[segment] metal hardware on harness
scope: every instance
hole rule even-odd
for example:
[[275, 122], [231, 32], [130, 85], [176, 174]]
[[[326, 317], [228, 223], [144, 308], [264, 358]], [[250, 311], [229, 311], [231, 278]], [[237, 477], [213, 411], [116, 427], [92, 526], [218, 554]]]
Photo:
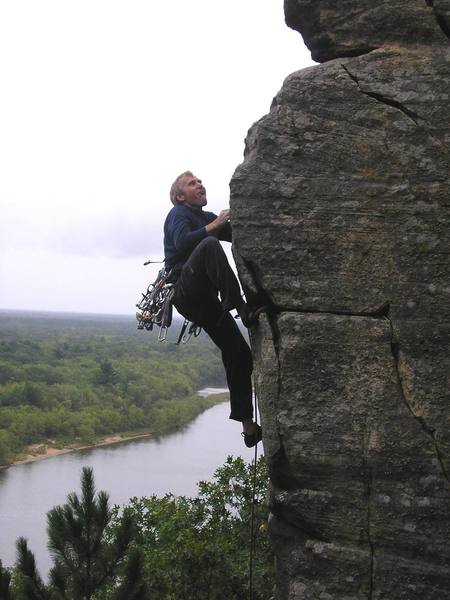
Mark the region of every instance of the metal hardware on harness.
[[163, 268], [159, 272], [155, 281], [149, 285], [146, 292], [142, 294], [142, 298], [136, 305], [139, 311], [135, 313], [138, 321], [138, 329], [145, 329], [151, 331], [154, 325], [158, 325], [161, 328], [158, 336], [158, 341], [164, 341], [167, 335], [167, 331], [172, 321], [172, 300], [174, 292], [172, 283], [166, 283], [171, 273]]
[[187, 343], [194, 334], [194, 337], [198, 337], [200, 335], [201, 331], [201, 327], [194, 323], [190, 323], [190, 324], [187, 335], [183, 336], [182, 343]]
[[182, 326], [178, 339], [176, 343], [178, 346], [184, 337], [186, 329], [189, 323], [189, 321], [185, 319]]
[[[174, 288], [174, 284], [167, 282], [172, 272], [162, 268], [158, 273], [156, 280], [149, 285], [145, 293], [142, 293], [142, 298], [135, 306], [139, 309], [136, 313], [136, 318], [138, 322], [137, 329], [144, 330], [152, 331], [154, 325], [158, 325], [160, 329], [157, 340], [161, 342], [166, 340], [168, 329], [172, 322]], [[187, 334], [184, 334], [190, 322], [185, 320], [177, 343], [187, 343], [193, 334], [195, 338], [200, 334], [201, 328], [197, 325], [191, 322]]]

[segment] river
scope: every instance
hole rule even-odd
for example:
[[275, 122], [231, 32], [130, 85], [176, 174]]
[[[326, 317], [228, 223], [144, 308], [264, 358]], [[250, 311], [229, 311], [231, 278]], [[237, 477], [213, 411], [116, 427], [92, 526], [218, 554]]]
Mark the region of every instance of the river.
[[31, 463], [12, 466], [0, 473], [0, 558], [5, 566], [12, 566], [15, 560], [15, 540], [21, 535], [28, 539], [30, 549], [34, 552], [41, 575], [45, 576], [52, 564], [46, 547], [46, 514], [53, 506], [64, 503], [68, 494], [73, 491], [80, 492], [80, 474], [83, 466], [93, 467], [97, 490], [105, 490], [110, 494], [110, 504], [122, 505], [134, 496], [164, 495], [167, 491], [179, 495], [193, 496], [197, 493], [197, 481], [211, 479], [213, 473], [218, 466], [222, 465], [228, 455], [239, 456], [251, 462], [255, 450], [246, 448], [240, 435], [240, 424], [229, 420], [229, 403], [225, 402], [211, 408], [200, 415], [182, 431], [158, 438], [146, 438], [62, 455]]

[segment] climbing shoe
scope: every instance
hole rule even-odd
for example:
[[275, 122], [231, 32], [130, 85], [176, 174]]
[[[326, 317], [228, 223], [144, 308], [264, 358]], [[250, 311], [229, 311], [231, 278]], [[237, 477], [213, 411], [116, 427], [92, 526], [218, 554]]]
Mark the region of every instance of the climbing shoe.
[[243, 432], [242, 435], [243, 436], [245, 445], [249, 448], [254, 447], [262, 438], [262, 429], [260, 425], [256, 423], [256, 430], [255, 432], [251, 434], [247, 434]]

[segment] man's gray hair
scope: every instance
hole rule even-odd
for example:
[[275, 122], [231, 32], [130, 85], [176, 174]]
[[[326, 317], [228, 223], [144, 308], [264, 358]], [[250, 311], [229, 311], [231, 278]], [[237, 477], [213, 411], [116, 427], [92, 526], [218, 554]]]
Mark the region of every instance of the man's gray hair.
[[171, 202], [175, 205], [179, 204], [177, 199], [178, 195], [182, 194], [183, 192], [181, 184], [181, 180], [186, 176], [193, 177], [193, 173], [190, 171], [185, 171], [177, 177], [171, 186], [170, 191], [170, 198]]

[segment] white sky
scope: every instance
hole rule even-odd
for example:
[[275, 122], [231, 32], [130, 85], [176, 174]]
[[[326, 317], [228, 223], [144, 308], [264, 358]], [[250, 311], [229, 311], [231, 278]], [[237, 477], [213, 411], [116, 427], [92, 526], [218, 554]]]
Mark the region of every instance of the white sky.
[[0, 308], [132, 314], [141, 291], [156, 274], [158, 266], [142, 267], [143, 260], [162, 258], [162, 226], [170, 205], [167, 192], [174, 177], [186, 169], [193, 170], [206, 183], [209, 210], [216, 212], [228, 206], [230, 177], [242, 159], [246, 132], [253, 122], [268, 112], [272, 99], [289, 73], [313, 64], [299, 34], [284, 25], [283, 0], [127, 0], [13, 0], [0, 3]]

